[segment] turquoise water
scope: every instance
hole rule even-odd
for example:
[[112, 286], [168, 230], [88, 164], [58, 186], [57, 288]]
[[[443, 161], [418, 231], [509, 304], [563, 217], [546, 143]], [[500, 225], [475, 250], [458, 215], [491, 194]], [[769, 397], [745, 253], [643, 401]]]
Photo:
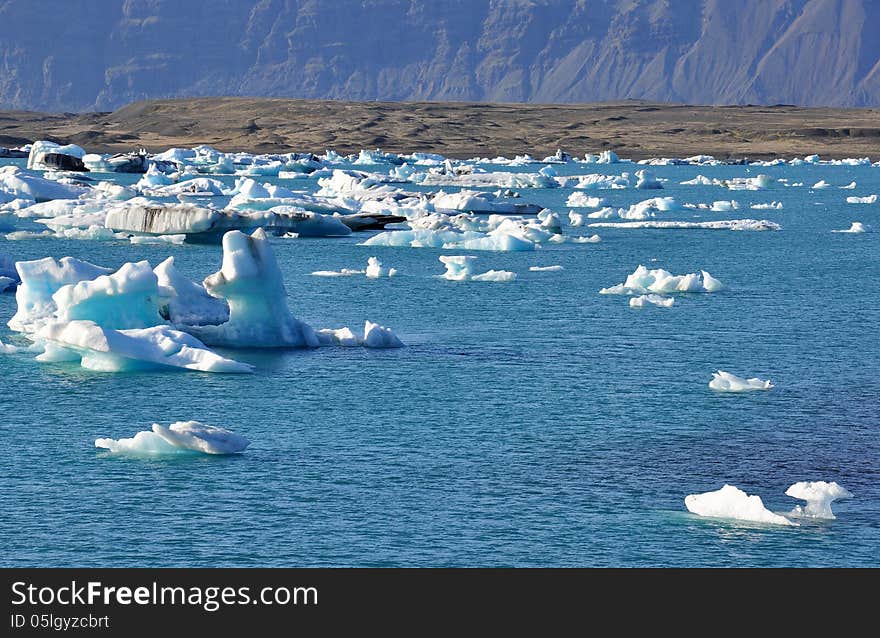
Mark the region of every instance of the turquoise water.
[[[845, 204], [845, 196], [880, 193], [880, 169], [868, 167], [680, 167], [654, 167], [669, 182], [665, 191], [598, 191], [618, 207], [660, 194], [693, 203], [735, 199], [743, 206], [735, 213], [661, 212], [659, 219], [767, 218], [783, 225], [783, 232], [599, 229], [602, 243], [553, 245], [532, 253], [478, 253], [477, 270], [505, 269], [520, 275], [513, 283], [450, 282], [432, 277], [444, 271], [436, 249], [362, 248], [364, 233], [341, 239], [273, 239], [294, 314], [316, 327], [361, 326], [366, 318], [392, 327], [409, 347], [390, 351], [332, 348], [309, 351], [221, 351], [258, 367], [253, 376], [166, 372], [106, 374], [69, 364], [39, 364], [28, 354], [2, 355], [0, 488], [5, 498], [0, 531], [4, 566], [877, 566], [880, 541], [878, 327], [878, 234], [832, 234], [858, 220], [880, 228], [880, 206]], [[856, 496], [833, 506], [838, 519], [783, 528], [698, 518], [685, 510], [684, 495], [716, 489], [726, 482], [761, 496], [772, 511], [786, 512], [799, 502], [783, 495], [788, 485], [801, 480], [837, 480]], [[253, 441], [246, 453], [230, 457], [129, 458], [108, 456], [93, 447], [95, 437], [128, 437], [150, 425], [192, 419], [229, 428]], [[219, 246], [133, 246], [124, 241], [0, 240], [0, 251], [17, 260], [70, 255], [109, 267], [146, 258], [154, 265], [170, 254], [183, 272], [198, 280], [219, 268]], [[717, 295], [680, 295], [672, 309], [630, 309], [625, 297], [598, 295], [598, 289], [622, 282], [639, 264], [683, 274], [704, 268], [728, 287]], [[700, 173], [712, 177], [752, 176], [760, 172], [807, 184], [758, 192], [678, 185]], [[707, 389], [712, 372], [717, 369], [774, 380], [775, 390], [724, 396]], [[400, 272], [395, 279], [313, 278], [311, 271], [363, 267], [371, 254]], [[565, 212], [568, 190], [521, 190], [525, 199]], [[13, 294], [0, 295], [0, 341], [16, 342], [5, 324], [16, 308]], [[809, 190], [822, 178], [837, 186], [857, 181], [857, 190]], [[749, 203], [783, 201], [784, 210], [748, 210]], [[564, 265], [562, 272], [528, 272], [529, 265]], [[0, 224], [33, 229], [32, 222], [5, 216]], [[621, 165], [568, 172], [617, 172], [633, 168]]]

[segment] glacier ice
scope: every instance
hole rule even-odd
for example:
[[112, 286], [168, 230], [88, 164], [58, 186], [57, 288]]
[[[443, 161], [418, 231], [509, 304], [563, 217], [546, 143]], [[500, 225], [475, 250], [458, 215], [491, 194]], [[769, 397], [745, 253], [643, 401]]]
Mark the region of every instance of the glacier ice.
[[479, 274], [473, 274], [473, 263], [477, 258], [473, 256], [453, 255], [443, 255], [438, 258], [446, 267], [446, 272], [438, 276], [442, 278], [453, 281], [481, 281], [504, 282], [511, 281], [516, 278], [516, 273], [508, 271], [500, 271], [492, 270]]
[[377, 279], [384, 276], [393, 277], [397, 274], [397, 269], [383, 267], [382, 264], [377, 257], [372, 256], [368, 258], [368, 264], [365, 273], [367, 278]]
[[588, 227], [603, 228], [646, 229], [696, 229], [719, 230], [748, 231], [765, 231], [770, 230], [777, 231], [782, 229], [780, 224], [767, 220], [736, 219], [734, 220], [724, 220], [701, 222], [671, 221], [661, 221], [655, 220], [627, 222], [600, 222], [590, 223]]
[[169, 257], [153, 269], [161, 292], [160, 311], [161, 316], [175, 324], [190, 325], [214, 325], [224, 323], [229, 320], [229, 306], [224, 300], [211, 296], [203, 285], [190, 280], [178, 271], [174, 264], [174, 257]]
[[688, 511], [703, 517], [709, 517], [788, 526], [794, 526], [798, 525], [783, 516], [773, 513], [765, 507], [761, 498], [756, 495], [750, 495], [734, 486], [725, 484], [721, 489], [699, 494], [691, 494], [685, 497], [685, 504]]
[[259, 228], [251, 236], [236, 230], [225, 233], [222, 240], [223, 254], [221, 269], [204, 280], [204, 286], [210, 295], [227, 300], [230, 311], [229, 320], [223, 324], [193, 327], [192, 331], [208, 344], [241, 347], [318, 347], [319, 340], [310, 326], [294, 318], [287, 306], [285, 286], [271, 246], [263, 229]]
[[7, 324], [11, 329], [20, 332], [35, 332], [43, 323], [52, 318], [57, 308], [53, 296], [63, 286], [109, 274], [111, 270], [69, 257], [63, 257], [57, 261], [50, 257], [37, 260], [16, 262], [16, 269], [21, 281], [16, 291], [17, 311]]
[[734, 393], [761, 390], [768, 390], [774, 387], [771, 381], [754, 378], [745, 379], [724, 371], [719, 370], [713, 373], [713, 377], [709, 384], [709, 388], [721, 392], [729, 392]]
[[794, 498], [806, 501], [806, 506], [796, 506], [789, 516], [832, 520], [836, 518], [831, 508], [831, 502], [840, 499], [853, 498], [853, 494], [835, 482], [815, 481], [802, 481], [792, 485], [786, 490], [785, 494]]
[[668, 308], [673, 306], [675, 301], [674, 297], [670, 297], [654, 294], [646, 294], [629, 298], [629, 307], [640, 308], [645, 307], [650, 304], [655, 306]]
[[119, 329], [145, 328], [163, 323], [163, 318], [159, 315], [160, 295], [157, 277], [147, 261], [126, 263], [113, 273], [61, 286], [51, 297], [56, 307], [55, 316], [59, 321], [86, 320], [91, 321], [103, 327]]
[[191, 335], [164, 325], [138, 329], [116, 330], [102, 327], [91, 321], [75, 320], [64, 323], [50, 323], [42, 327], [37, 334], [38, 338], [46, 342], [46, 351], [36, 358], [40, 361], [47, 362], [80, 360], [82, 367], [96, 371], [113, 372], [171, 367], [199, 371], [221, 373], [252, 373], [252, 366], [225, 358], [211, 351], [199, 340]]
[[624, 283], [599, 290], [600, 294], [621, 294], [638, 295], [652, 293], [694, 292], [711, 293], [721, 290], [724, 285], [704, 270], [699, 273], [692, 273], [684, 275], [675, 275], [663, 269], [648, 270], [645, 266], [639, 265], [635, 271], [627, 277]]
[[2, 166], [0, 170], [0, 192], [15, 198], [37, 202], [43, 202], [59, 199], [75, 199], [89, 192], [88, 187], [65, 184], [55, 180], [46, 179], [35, 172], [15, 166]]
[[846, 198], [846, 202], [852, 204], [874, 204], [878, 202], [878, 194], [872, 194], [872, 195], [861, 197], [855, 196], [851, 196]]
[[391, 329], [369, 321], [368, 319], [365, 323], [363, 343], [364, 347], [380, 349], [387, 348], [399, 348], [404, 346], [403, 342], [397, 337]]
[[606, 199], [601, 197], [589, 196], [583, 193], [575, 191], [570, 194], [566, 201], [567, 206], [575, 208], [598, 208], [606, 205], [607, 201]]
[[562, 271], [564, 268], [560, 265], [551, 265], [547, 266], [530, 266], [528, 271], [537, 272], [545, 272]]
[[871, 227], [860, 222], [852, 222], [850, 227], [848, 229], [832, 230], [832, 232], [837, 233], [854, 233], [856, 234], [869, 232], [871, 231]]
[[108, 438], [97, 438], [94, 447], [105, 449], [115, 454], [147, 455], [162, 454], [201, 453], [215, 455], [223, 455], [243, 452], [250, 443], [246, 438], [226, 429], [201, 423], [197, 421], [175, 422], [167, 427], [156, 423], [152, 424], [151, 430], [137, 432], [133, 438], [124, 438], [116, 440]]

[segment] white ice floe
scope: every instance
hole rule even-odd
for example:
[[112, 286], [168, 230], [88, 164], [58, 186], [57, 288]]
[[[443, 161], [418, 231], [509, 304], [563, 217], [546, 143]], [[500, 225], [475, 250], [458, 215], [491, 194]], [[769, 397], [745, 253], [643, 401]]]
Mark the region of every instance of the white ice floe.
[[643, 169], [636, 172], [637, 181], [635, 187], [638, 189], [663, 189], [663, 183], [651, 172]]
[[599, 197], [589, 196], [581, 192], [576, 191], [571, 193], [567, 199], [566, 204], [567, 206], [575, 208], [598, 208], [606, 205], [607, 201], [605, 198]]
[[51, 323], [40, 329], [36, 336], [45, 343], [46, 351], [36, 359], [43, 362], [72, 361], [80, 360], [82, 367], [96, 371], [109, 372], [129, 371], [169, 367], [198, 371], [221, 373], [252, 373], [252, 366], [225, 358], [211, 351], [199, 340], [189, 334], [175, 330], [165, 325], [140, 329], [118, 330], [103, 328], [91, 321], [74, 320], [66, 323]]
[[149, 235], [133, 235], [129, 237], [129, 242], [136, 245], [145, 244], [155, 244], [160, 245], [164, 244], [181, 245], [185, 243], [186, 238], [186, 234], [174, 234], [170, 235], [157, 235], [153, 236]]
[[504, 282], [516, 279], [516, 273], [508, 271], [500, 271], [492, 270], [479, 274], [473, 274], [473, 263], [477, 258], [473, 256], [451, 255], [447, 256], [445, 255], [438, 258], [446, 267], [446, 272], [438, 277], [453, 281], [483, 281]]
[[778, 210], [783, 208], [783, 203], [779, 201], [773, 201], [769, 203], [760, 203], [753, 204], [749, 207], [754, 210]]
[[160, 315], [175, 324], [194, 326], [195, 325], [214, 325], [226, 322], [229, 318], [229, 306], [224, 300], [211, 296], [203, 286], [185, 277], [174, 265], [174, 257], [169, 257], [153, 269], [161, 291], [160, 306]]
[[384, 267], [377, 257], [370, 257], [368, 260], [368, 264], [365, 273], [367, 278], [377, 279], [385, 276], [389, 277], [393, 277], [397, 274], [397, 269]]
[[54, 180], [47, 179], [36, 173], [16, 166], [5, 166], [0, 168], [0, 192], [12, 197], [32, 202], [43, 202], [58, 199], [75, 199], [89, 192], [89, 187], [67, 184]]
[[39, 140], [32, 143], [27, 162], [27, 168], [40, 170], [54, 168], [56, 167], [46, 162], [46, 156], [50, 154], [67, 156], [81, 160], [86, 154], [84, 149], [74, 144], [62, 145], [54, 142], [43, 140]]
[[388, 231], [377, 234], [362, 243], [363, 246], [382, 246], [424, 248], [422, 247], [503, 252], [512, 251], [528, 251], [535, 250], [536, 245], [533, 241], [515, 233], [497, 229], [488, 233], [473, 231], [415, 229], [411, 230]]
[[815, 481], [816, 482], [803, 481], [791, 485], [784, 494], [794, 498], [806, 501], [806, 506], [796, 506], [789, 516], [832, 520], [836, 518], [831, 508], [831, 502], [840, 499], [853, 498], [853, 494], [835, 482]]
[[215, 455], [223, 455], [243, 452], [250, 443], [246, 438], [226, 429], [204, 424], [197, 421], [175, 422], [168, 427], [154, 423], [151, 430], [138, 432], [133, 438], [125, 438], [116, 440], [108, 438], [97, 438], [94, 447], [106, 449], [115, 454], [148, 455], [191, 453], [201, 453]]
[[852, 204], [874, 204], [878, 202], [878, 194], [872, 194], [872, 195], [861, 197], [855, 196], [851, 196], [846, 198], [846, 202]]
[[324, 329], [316, 330], [316, 334], [322, 346], [334, 345], [344, 347], [354, 347], [363, 345], [363, 339], [359, 338], [347, 327], [337, 329]]
[[204, 286], [210, 295], [227, 300], [230, 310], [229, 320], [221, 325], [193, 327], [192, 332], [210, 345], [223, 345], [237, 347], [316, 347], [320, 345], [313, 329], [293, 316], [287, 306], [285, 286], [271, 246], [264, 231], [258, 228], [251, 236], [239, 231], [228, 231], [223, 237], [223, 256], [221, 270], [204, 279]]
[[599, 290], [600, 294], [618, 294], [639, 295], [653, 293], [697, 292], [702, 293], [713, 293], [722, 289], [723, 285], [706, 271], [681, 275], [675, 275], [663, 269], [656, 269], [650, 270], [640, 264], [635, 271], [627, 277], [624, 283]]
[[857, 186], [857, 182], [853, 181], [848, 184], [840, 187], [838, 188], [843, 189], [849, 189], [847, 190], [855, 189]]
[[351, 269], [341, 269], [337, 271], [328, 270], [314, 271], [310, 274], [314, 276], [327, 277], [339, 277], [359, 275], [363, 275], [367, 272], [365, 270]]
[[391, 329], [369, 321], [368, 319], [365, 323], [363, 342], [363, 346], [369, 348], [381, 349], [388, 348], [399, 348], [405, 345], [395, 334]]
[[600, 228], [648, 229], [696, 229], [719, 230], [748, 231], [765, 231], [770, 230], [777, 231], [783, 228], [777, 223], [767, 220], [741, 219], [734, 220], [724, 220], [700, 222], [672, 221], [661, 221], [657, 220], [630, 222], [597, 222], [589, 224], [589, 227]]
[[564, 268], [560, 265], [551, 265], [547, 266], [530, 266], [528, 271], [537, 272], [549, 272], [562, 271]]
[[726, 484], [721, 489], [714, 491], [698, 494], [692, 494], [685, 497], [685, 504], [688, 511], [703, 517], [719, 518], [777, 525], [792, 526], [798, 525], [783, 516], [773, 513], [765, 507], [761, 498], [756, 495], [750, 495], [734, 486]]
[[820, 180], [820, 181], [814, 184], [811, 188], [814, 190], [822, 189], [826, 189], [830, 187], [831, 185], [827, 182], [824, 180]]
[[63, 257], [57, 261], [50, 257], [37, 260], [16, 262], [16, 268], [21, 282], [16, 291], [17, 311], [8, 323], [10, 329], [22, 332], [34, 332], [44, 323], [52, 318], [57, 308], [53, 296], [63, 286], [109, 274], [111, 270], [69, 257]]
[[655, 306], [668, 308], [673, 306], [675, 302], [675, 298], [654, 294], [648, 294], [644, 295], [640, 295], [629, 299], [629, 307], [640, 308], [645, 307], [650, 304]]
[[708, 386], [715, 391], [735, 393], [762, 390], [768, 390], [774, 387], [770, 380], [764, 380], [757, 378], [753, 378], [745, 379], [724, 371], [719, 370], [713, 373], [713, 377]]
[[855, 233], [857, 234], [862, 233], [871, 232], [871, 227], [860, 222], [852, 222], [850, 227], [846, 229], [832, 230], [832, 232], [837, 233]]

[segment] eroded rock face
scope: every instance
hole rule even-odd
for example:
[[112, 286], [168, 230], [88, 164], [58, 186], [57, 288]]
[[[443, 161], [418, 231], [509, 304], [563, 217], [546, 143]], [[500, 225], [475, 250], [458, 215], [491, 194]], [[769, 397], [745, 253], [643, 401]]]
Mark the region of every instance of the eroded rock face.
[[584, 102], [630, 98], [687, 103], [735, 103], [863, 106], [880, 104], [880, 77], [873, 65], [880, 55], [880, 40], [868, 34], [880, 20], [880, 5], [870, 0], [742, 0], [682, 0], [675, 3], [554, 0], [536, 2], [392, 0], [362, 3], [206, 0], [51, 4], [41, 0], [8, 0], [0, 4], [0, 69], [0, 107], [54, 111], [110, 110], [143, 98], [216, 95], [240, 95], [367, 100], [442, 100]]

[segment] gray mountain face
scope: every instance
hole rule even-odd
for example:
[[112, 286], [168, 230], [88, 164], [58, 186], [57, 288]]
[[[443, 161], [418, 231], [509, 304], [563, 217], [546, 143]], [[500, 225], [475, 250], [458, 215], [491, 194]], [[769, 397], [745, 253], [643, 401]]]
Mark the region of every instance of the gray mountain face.
[[64, 111], [111, 110], [134, 100], [187, 96], [237, 95], [396, 101], [403, 100], [535, 102], [589, 102], [629, 98], [701, 104], [787, 104], [841, 106], [880, 106], [880, 0], [0, 0], [0, 108]]

